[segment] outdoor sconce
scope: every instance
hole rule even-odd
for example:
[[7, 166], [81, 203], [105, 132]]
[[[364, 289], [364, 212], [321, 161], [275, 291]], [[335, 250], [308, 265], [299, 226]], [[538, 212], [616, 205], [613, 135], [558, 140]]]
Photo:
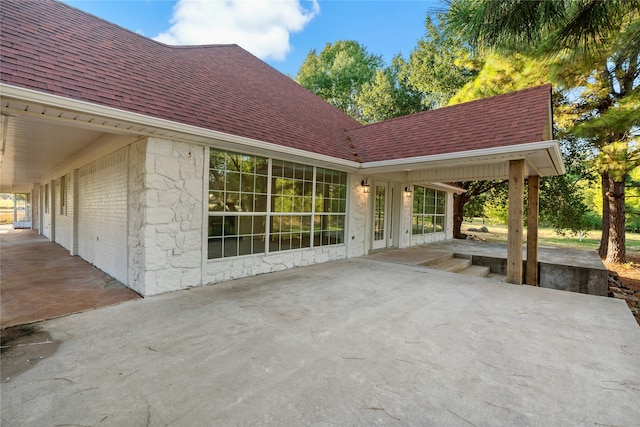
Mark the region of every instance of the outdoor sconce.
[[404, 194], [407, 198], [408, 197], [411, 195], [412, 191], [412, 189], [410, 185], [406, 185], [404, 189]]
[[366, 176], [361, 182], [361, 184], [363, 191], [365, 194], [370, 192], [370, 184], [368, 183], [368, 179]]

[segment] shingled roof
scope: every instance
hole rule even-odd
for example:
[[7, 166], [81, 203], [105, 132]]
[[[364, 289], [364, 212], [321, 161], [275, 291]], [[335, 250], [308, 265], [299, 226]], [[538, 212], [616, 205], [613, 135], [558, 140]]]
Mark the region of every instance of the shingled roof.
[[513, 145], [551, 139], [550, 108], [550, 85], [363, 126], [237, 45], [175, 47], [164, 45], [57, 1], [45, 0], [2, 0], [0, 51], [0, 81], [5, 84], [212, 130], [351, 161], [370, 162]]
[[344, 130], [360, 124], [265, 63], [236, 45], [185, 47], [164, 45], [57, 1], [2, 0], [1, 77], [3, 83], [155, 117], [353, 161], [352, 151], [345, 141]]
[[398, 159], [516, 145], [526, 143], [543, 141], [552, 139], [551, 132], [550, 113], [551, 85], [545, 85], [528, 89], [438, 109], [426, 111], [349, 130], [349, 134], [361, 157], [365, 158], [367, 162]]

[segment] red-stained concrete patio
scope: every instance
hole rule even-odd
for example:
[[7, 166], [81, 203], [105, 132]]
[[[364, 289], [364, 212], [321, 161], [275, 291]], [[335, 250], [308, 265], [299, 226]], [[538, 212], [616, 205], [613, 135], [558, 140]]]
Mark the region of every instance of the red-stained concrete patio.
[[30, 323], [115, 304], [125, 301], [140, 298], [137, 294], [103, 272], [76, 256], [71, 256], [66, 249], [31, 230], [15, 230], [8, 226], [1, 226], [0, 234], [0, 329]]

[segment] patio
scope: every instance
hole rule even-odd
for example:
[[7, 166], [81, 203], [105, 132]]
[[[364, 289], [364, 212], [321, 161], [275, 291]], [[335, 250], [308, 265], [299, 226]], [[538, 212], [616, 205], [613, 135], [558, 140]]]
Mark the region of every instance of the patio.
[[67, 250], [29, 229], [13, 229], [11, 225], [0, 226], [0, 260], [1, 264], [0, 287], [0, 329], [39, 321], [106, 306], [133, 299], [140, 298], [137, 294], [80, 258], [71, 256]]
[[[540, 287], [583, 293], [601, 296], [607, 296], [608, 286], [608, 271], [596, 252], [592, 251], [564, 248], [544, 247], [538, 247], [538, 278]], [[373, 252], [367, 257], [381, 261], [393, 262], [410, 265], [420, 265], [424, 266], [436, 264], [439, 258], [447, 253], [462, 259], [468, 259], [473, 266], [482, 266], [488, 268], [489, 276], [504, 283], [507, 270], [507, 244], [499, 243], [455, 239], [404, 249], [392, 249]], [[527, 251], [523, 248], [523, 271], [526, 275]]]
[[2, 425], [241, 425], [542, 425], [634, 425], [640, 416], [637, 403], [640, 395], [640, 332], [624, 301], [550, 289], [503, 284], [491, 279], [462, 276], [416, 266], [359, 258], [288, 270], [133, 301], [39, 323], [31, 335], [6, 344], [2, 356]]

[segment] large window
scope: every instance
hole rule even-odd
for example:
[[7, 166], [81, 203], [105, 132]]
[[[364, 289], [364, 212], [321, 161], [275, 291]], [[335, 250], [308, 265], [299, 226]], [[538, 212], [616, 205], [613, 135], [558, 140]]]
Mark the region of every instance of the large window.
[[344, 243], [344, 219], [346, 212], [346, 173], [285, 161], [216, 150], [210, 151], [209, 196], [208, 259], [297, 249]]
[[208, 250], [209, 258], [218, 258], [265, 252], [265, 226], [267, 207], [268, 162], [266, 158], [212, 150], [210, 158], [209, 183], [209, 199]]
[[314, 245], [318, 246], [336, 244], [340, 244], [344, 242], [344, 235], [346, 204], [346, 174], [344, 173], [321, 168], [317, 168], [316, 182], [315, 201], [314, 232]]
[[417, 186], [414, 186], [413, 210], [412, 221], [412, 234], [416, 235], [440, 232], [444, 232], [445, 218], [446, 193], [441, 191], [431, 189]]

